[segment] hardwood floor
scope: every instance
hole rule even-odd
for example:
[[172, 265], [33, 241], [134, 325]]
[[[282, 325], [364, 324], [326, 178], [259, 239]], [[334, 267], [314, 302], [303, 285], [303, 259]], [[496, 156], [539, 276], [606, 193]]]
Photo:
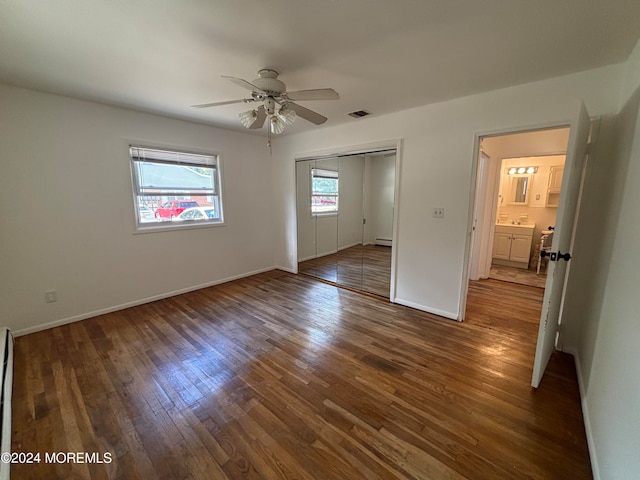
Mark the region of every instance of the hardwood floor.
[[[575, 479], [592, 478], [572, 358], [555, 353], [539, 390], [529, 386], [542, 290], [489, 280], [471, 283], [466, 322], [459, 323], [327, 285], [304, 276], [274, 271], [44, 331], [16, 339], [13, 405], [13, 452], [66, 452], [111, 453], [112, 463], [12, 464], [13, 479], [369, 479]], [[515, 291], [521, 296], [517, 302], [500, 300]]]
[[350, 288], [389, 298], [390, 292], [391, 264], [391, 247], [375, 245], [356, 245], [333, 254], [320, 257], [298, 263], [298, 272], [309, 275]]

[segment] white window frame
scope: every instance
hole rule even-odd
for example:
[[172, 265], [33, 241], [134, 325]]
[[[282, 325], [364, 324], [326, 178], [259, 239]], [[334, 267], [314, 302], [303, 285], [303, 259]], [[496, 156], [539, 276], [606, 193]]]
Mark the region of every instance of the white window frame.
[[[310, 195], [311, 215], [312, 217], [337, 215], [339, 212], [339, 173], [337, 170], [333, 170], [311, 167], [310, 170]], [[336, 180], [338, 187], [336, 190], [335, 194], [327, 194], [324, 192], [315, 192], [314, 189], [313, 183], [314, 178], [328, 178]], [[316, 196], [330, 196], [335, 198], [335, 209], [320, 211], [314, 210], [313, 198]]]
[[[220, 154], [187, 151], [181, 148], [158, 146], [149, 146], [141, 144], [129, 144], [129, 154], [132, 180], [136, 233], [142, 233], [219, 226], [224, 226], [224, 214], [222, 188], [222, 171]], [[144, 223], [140, 217], [139, 205], [141, 200], [147, 197], [178, 198], [185, 196], [191, 197], [195, 196], [213, 200], [215, 207], [219, 212], [217, 218], [202, 220], [170, 221]], [[141, 184], [140, 171], [141, 162], [160, 164], [209, 169], [213, 170], [211, 177], [211, 188], [194, 189], [189, 187], [152, 190]]]

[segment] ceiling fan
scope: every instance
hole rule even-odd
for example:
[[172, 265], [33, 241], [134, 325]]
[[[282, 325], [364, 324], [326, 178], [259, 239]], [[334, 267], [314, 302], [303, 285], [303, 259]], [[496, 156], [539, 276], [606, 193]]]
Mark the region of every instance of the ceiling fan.
[[261, 69], [258, 73], [258, 78], [250, 82], [243, 79], [229, 76], [222, 76], [235, 84], [250, 91], [251, 98], [195, 105], [191, 107], [198, 108], [205, 108], [240, 103], [247, 103], [262, 102], [257, 108], [238, 114], [244, 127], [251, 129], [260, 129], [269, 117], [269, 133], [278, 134], [283, 132], [286, 125], [292, 125], [297, 115], [317, 126], [327, 121], [327, 118], [313, 111], [295, 103], [292, 101], [319, 100], [339, 100], [339, 94], [331, 88], [303, 90], [287, 92], [285, 83], [278, 79], [279, 72], [271, 69]]

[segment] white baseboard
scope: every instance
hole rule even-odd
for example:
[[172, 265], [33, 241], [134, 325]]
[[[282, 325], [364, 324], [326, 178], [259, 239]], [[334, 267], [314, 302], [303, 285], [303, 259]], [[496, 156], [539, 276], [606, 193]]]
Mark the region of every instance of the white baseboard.
[[277, 265], [273, 268], [284, 271], [289, 273], [296, 274], [298, 273], [296, 268], [285, 267], [283, 266]]
[[581, 365], [580, 358], [576, 351], [572, 348], [565, 348], [564, 351], [572, 355], [574, 359], [576, 370], [579, 388], [583, 418], [592, 470], [594, 480], [601, 480], [600, 470], [597, 458], [595, 446], [586, 396], [586, 390]]
[[319, 258], [330, 255], [338, 253], [338, 250], [333, 250], [325, 252], [319, 254], [306, 257], [302, 258], [303, 259], [298, 259], [298, 262], [302, 262], [313, 259]]
[[339, 247], [338, 250], [339, 251], [345, 250], [352, 247], [362, 245], [362, 243], [358, 242], [357, 242], [344, 246]]
[[193, 286], [144, 298], [121, 304], [73, 316], [18, 330], [13, 332], [14, 337], [25, 335], [67, 324], [106, 314], [155, 301], [217, 285], [242, 278], [273, 270], [278, 267], [273, 266], [240, 274], [206, 283]]
[[392, 246], [392, 240], [390, 239], [375, 238], [375, 245], [385, 246], [390, 247]]
[[426, 306], [410, 301], [395, 297], [394, 303], [406, 306], [429, 313], [444, 317], [452, 320], [459, 321], [457, 314]]
[[359, 242], [357, 242], [352, 244], [340, 247], [338, 249], [320, 253], [316, 255], [309, 256], [302, 258], [298, 259], [298, 262], [302, 262], [313, 259], [320, 258], [326, 256], [335, 254], [340, 251], [362, 244]]

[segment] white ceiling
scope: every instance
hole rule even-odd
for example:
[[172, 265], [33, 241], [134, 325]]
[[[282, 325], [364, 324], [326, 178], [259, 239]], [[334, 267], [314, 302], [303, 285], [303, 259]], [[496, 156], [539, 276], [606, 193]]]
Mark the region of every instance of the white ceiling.
[[[244, 98], [247, 92], [219, 76], [228, 75], [253, 80], [261, 67], [278, 69], [289, 90], [332, 87], [342, 95], [339, 101], [299, 102], [330, 118], [326, 125], [358, 121], [345, 114], [362, 108], [378, 115], [448, 99], [621, 62], [627, 58], [640, 33], [640, 0], [209, 0], [0, 0], [0, 82], [114, 104], [242, 130], [237, 114], [248, 108], [241, 104], [201, 110], [188, 108], [193, 104]], [[299, 118], [287, 133], [318, 127]]]

